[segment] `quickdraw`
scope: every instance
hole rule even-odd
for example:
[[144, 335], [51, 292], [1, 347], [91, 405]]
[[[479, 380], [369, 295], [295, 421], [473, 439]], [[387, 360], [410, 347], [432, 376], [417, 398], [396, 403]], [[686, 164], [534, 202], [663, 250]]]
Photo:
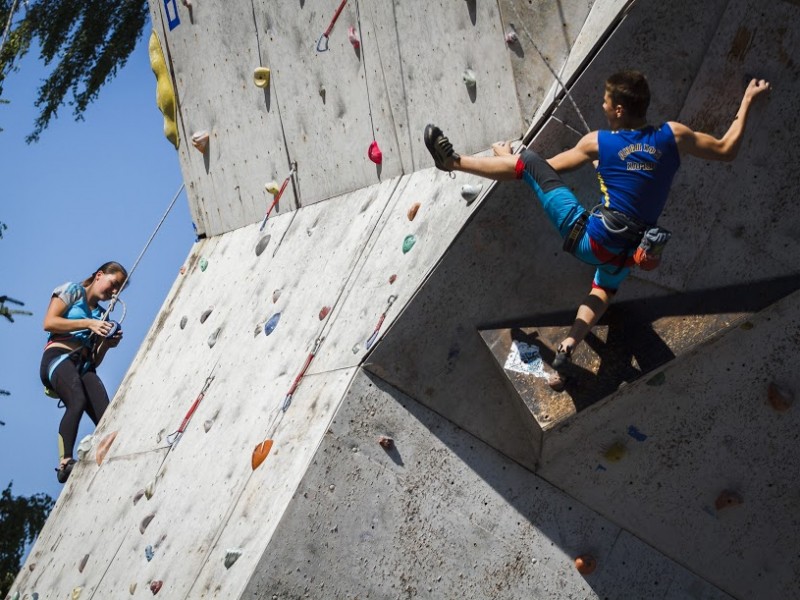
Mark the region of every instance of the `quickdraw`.
[[294, 380], [284, 399], [281, 409], [285, 414], [291, 404], [293, 395], [316, 354], [324, 338], [323, 336], [315, 340], [314, 347], [307, 357], [303, 367]]
[[318, 40], [316, 48], [317, 52], [323, 52], [328, 51], [328, 38], [335, 24], [347, 1], [348, 0], [342, 0], [333, 17], [327, 29], [322, 34]]
[[181, 423], [176, 431], [168, 435], [166, 440], [171, 450], [174, 450], [186, 429], [190, 421], [208, 389], [213, 381], [215, 377], [213, 374], [207, 378], [201, 391], [190, 407]]
[[366, 342], [365, 347], [368, 351], [372, 347], [377, 339], [379, 333], [383, 323], [389, 310], [394, 302], [397, 298], [397, 295], [392, 295], [388, 298], [386, 310], [381, 314], [373, 332]]
[[259, 231], [263, 231], [264, 228], [273, 208], [276, 206], [287, 186], [290, 180], [294, 174], [296, 170], [296, 165], [294, 162], [290, 171], [286, 178], [283, 182], [277, 194], [276, 194], [272, 203], [269, 207], [261, 224]]

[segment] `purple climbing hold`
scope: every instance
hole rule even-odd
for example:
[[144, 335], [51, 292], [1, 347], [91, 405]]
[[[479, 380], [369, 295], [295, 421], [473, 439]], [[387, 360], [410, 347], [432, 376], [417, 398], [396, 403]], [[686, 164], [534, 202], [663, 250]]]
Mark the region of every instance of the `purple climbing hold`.
[[277, 326], [280, 319], [281, 313], [276, 313], [264, 324], [264, 332], [267, 337], [274, 331]]

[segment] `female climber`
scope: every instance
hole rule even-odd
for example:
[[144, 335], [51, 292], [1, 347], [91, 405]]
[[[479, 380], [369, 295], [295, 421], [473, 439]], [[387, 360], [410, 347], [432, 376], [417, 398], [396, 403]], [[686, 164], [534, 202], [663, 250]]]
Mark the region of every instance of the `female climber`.
[[128, 277], [127, 271], [118, 262], [107, 262], [81, 283], [67, 282], [53, 291], [44, 320], [44, 329], [49, 334], [41, 362], [40, 377], [47, 393], [60, 399], [66, 410], [60, 423], [58, 436], [60, 463], [56, 470], [59, 483], [65, 483], [74, 465], [73, 452], [81, 417], [85, 411], [96, 426], [102, 417], [109, 403], [108, 394], [96, 371], [109, 348], [116, 347], [122, 338], [122, 332], [117, 323], [103, 319], [105, 310], [98, 302], [106, 301], [119, 294]]

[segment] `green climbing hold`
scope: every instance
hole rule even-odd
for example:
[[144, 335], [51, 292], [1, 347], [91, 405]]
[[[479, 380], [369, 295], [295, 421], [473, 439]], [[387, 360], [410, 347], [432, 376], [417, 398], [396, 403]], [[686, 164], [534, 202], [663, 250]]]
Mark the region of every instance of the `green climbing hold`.
[[666, 379], [664, 372], [663, 371], [658, 373], [651, 378], [645, 383], [650, 386], [660, 386], [665, 383]]
[[200, 259], [199, 264], [200, 270], [204, 272], [208, 266], [208, 260], [204, 257]]
[[412, 234], [408, 234], [405, 238], [403, 242], [402, 248], [403, 254], [408, 253], [412, 249], [416, 242], [416, 237]]

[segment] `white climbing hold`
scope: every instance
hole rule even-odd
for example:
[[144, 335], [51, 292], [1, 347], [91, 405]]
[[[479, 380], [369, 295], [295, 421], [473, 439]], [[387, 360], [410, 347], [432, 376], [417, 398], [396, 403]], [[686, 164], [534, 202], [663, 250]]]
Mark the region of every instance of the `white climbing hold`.
[[465, 184], [462, 186], [461, 193], [462, 197], [467, 201], [467, 205], [471, 204], [478, 196], [482, 190], [483, 186], [482, 184]]
[[270, 81], [270, 69], [265, 67], [259, 67], [254, 70], [253, 80], [256, 86], [260, 88], [268, 88]]
[[209, 139], [209, 132], [204, 130], [193, 133], [191, 142], [194, 147], [203, 154], [205, 154], [207, 147]]
[[82, 439], [78, 445], [77, 452], [78, 460], [85, 460], [88, 455], [91, 451], [93, 447], [94, 443], [94, 439], [92, 435], [87, 435]]
[[509, 23], [509, 27], [505, 34], [505, 40], [508, 45], [512, 45], [518, 42], [518, 36], [515, 28], [513, 23]]
[[207, 342], [209, 346], [209, 347], [213, 348], [217, 341], [222, 328], [217, 328], [211, 335], [208, 339]]
[[[213, 426], [213, 420], [206, 420], [203, 425], [204, 429], [204, 430], [207, 434]], [[260, 332], [260, 327], [259, 330]]]
[[154, 494], [155, 482], [154, 480], [148, 483], [144, 490], [144, 494], [147, 500], [150, 500]]
[[476, 76], [473, 70], [468, 68], [462, 73], [463, 80], [467, 87], [476, 87]]
[[130, 595], [134, 595], [137, 587], [137, 583], [133, 582], [135, 583], [131, 583], [129, 587], [129, 591]]
[[236, 562], [241, 555], [243, 551], [241, 548], [232, 548], [227, 550], [226, 550], [224, 562], [225, 567], [228, 569]]

